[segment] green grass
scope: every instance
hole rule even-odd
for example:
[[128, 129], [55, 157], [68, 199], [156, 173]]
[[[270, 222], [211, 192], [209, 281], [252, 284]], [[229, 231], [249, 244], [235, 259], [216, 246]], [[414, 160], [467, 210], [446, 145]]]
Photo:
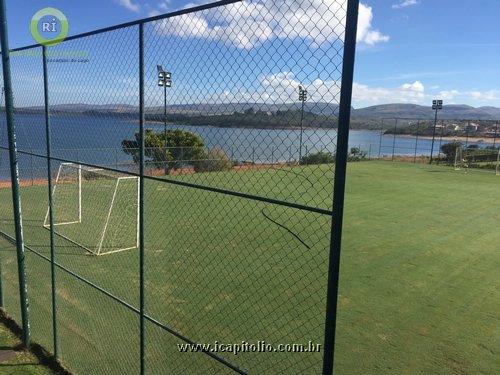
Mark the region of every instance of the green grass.
[[[500, 367], [498, 355], [499, 268], [500, 178], [491, 174], [472, 171], [468, 174], [441, 167], [381, 162], [365, 162], [349, 164], [341, 272], [339, 329], [336, 354], [338, 373], [495, 373]], [[146, 313], [199, 343], [233, 343], [264, 340], [269, 344], [323, 342], [323, 331], [330, 221], [327, 216], [148, 180], [146, 184]], [[62, 362], [79, 373], [106, 373], [111, 365], [118, 373], [138, 372], [138, 315], [62, 271], [57, 272], [59, 342]], [[329, 209], [331, 202], [331, 166], [293, 168], [282, 171], [269, 170], [199, 174], [174, 178]], [[94, 258], [66, 241], [57, 238], [57, 262], [138, 307], [139, 261], [137, 250]], [[179, 340], [149, 322], [146, 333], [147, 366], [150, 373], [222, 373], [225, 368], [200, 353], [178, 353]], [[33, 338], [52, 351], [50, 284], [50, 263], [28, 251], [27, 266]], [[247, 353], [223, 356], [253, 373], [320, 373], [321, 353]], [[48, 230], [41, 228], [46, 209], [47, 186], [22, 187], [23, 211], [27, 245], [48, 256]], [[15, 255], [12, 248], [0, 242], [7, 310], [19, 320]], [[1, 229], [13, 234], [9, 190], [3, 188], [0, 192]], [[84, 207], [91, 207], [89, 213], [102, 206], [102, 198], [92, 198], [96, 189], [84, 183]], [[261, 210], [296, 233], [310, 248], [304, 246], [289, 233], [263, 217]], [[94, 239], [100, 225], [96, 220], [84, 221], [82, 230]]]
[[31, 353], [21, 348], [21, 342], [4, 324], [0, 322], [0, 355], [5, 356], [4, 359], [0, 361], [0, 373], [6, 375], [45, 375], [54, 373], [46, 367], [40, 364], [37, 358]]

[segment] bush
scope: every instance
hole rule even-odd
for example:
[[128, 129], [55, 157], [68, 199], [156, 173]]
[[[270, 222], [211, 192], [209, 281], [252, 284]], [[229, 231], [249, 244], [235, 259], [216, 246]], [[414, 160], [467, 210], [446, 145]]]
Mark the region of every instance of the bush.
[[232, 162], [225, 152], [219, 147], [215, 147], [215, 148], [208, 150], [204, 156], [203, 160], [197, 162], [194, 166], [195, 172], [205, 172], [224, 171], [232, 169], [233, 165]]
[[363, 151], [357, 147], [353, 147], [350, 149], [350, 153], [348, 155], [348, 162], [354, 162], [361, 161], [366, 159], [367, 153], [364, 151]]
[[334, 155], [328, 152], [318, 152], [316, 153], [310, 154], [302, 157], [299, 161], [300, 165], [305, 165], [326, 164], [332, 164], [336, 161]]
[[454, 142], [447, 143], [442, 145], [441, 148], [442, 153], [445, 155], [447, 161], [451, 163], [454, 162], [457, 148], [461, 148], [462, 147], [462, 143], [458, 141], [452, 141]]

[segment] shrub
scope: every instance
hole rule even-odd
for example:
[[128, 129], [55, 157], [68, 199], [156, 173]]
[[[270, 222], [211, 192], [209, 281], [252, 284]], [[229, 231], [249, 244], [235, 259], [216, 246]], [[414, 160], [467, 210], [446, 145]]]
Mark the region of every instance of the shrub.
[[224, 171], [232, 169], [233, 165], [232, 162], [225, 152], [219, 147], [215, 147], [207, 151], [201, 161], [197, 162], [194, 166], [195, 172], [205, 172]]
[[304, 156], [300, 159], [299, 163], [302, 165], [328, 164], [331, 164], [335, 162], [335, 158], [334, 155], [328, 152], [324, 152], [320, 151], [320, 152], [315, 153]]
[[442, 145], [441, 148], [442, 153], [445, 155], [446, 159], [448, 162], [452, 162], [455, 160], [455, 156], [457, 148], [461, 148], [462, 147], [462, 143], [458, 141], [452, 141], [454, 142], [447, 143]]
[[367, 153], [364, 151], [357, 147], [353, 147], [350, 149], [350, 153], [348, 155], [348, 161], [350, 162], [354, 162], [361, 161], [366, 159]]

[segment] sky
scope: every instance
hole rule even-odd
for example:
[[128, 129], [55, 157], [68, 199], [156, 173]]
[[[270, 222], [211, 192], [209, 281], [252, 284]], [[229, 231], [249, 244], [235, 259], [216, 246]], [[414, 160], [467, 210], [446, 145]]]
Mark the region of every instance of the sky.
[[[500, 0], [362, 0], [360, 7], [353, 101], [355, 108], [388, 103], [411, 103], [429, 105], [434, 98], [444, 99], [445, 104], [466, 104], [474, 106], [500, 106], [500, 30], [497, 21], [500, 11]], [[79, 1], [57, 0], [6, 0], [9, 20], [9, 33], [11, 49], [35, 43], [28, 27], [32, 16], [42, 8], [50, 6], [61, 10], [68, 18], [70, 35], [172, 11], [193, 5], [193, 1], [177, 0], [91, 0]], [[253, 93], [245, 92], [242, 87], [215, 87], [213, 94], [203, 93], [203, 84], [182, 82], [184, 91], [180, 90], [176, 99], [180, 102], [182, 93], [196, 88], [200, 102], [207, 100], [209, 95], [226, 95], [227, 100], [278, 100], [273, 95], [282, 90], [284, 95], [293, 96], [287, 90], [296, 88], [305, 78], [284, 63], [262, 77], [253, 77], [249, 69], [247, 86], [255, 85], [252, 80], [260, 80]], [[252, 32], [236, 34], [236, 38], [229, 37], [227, 31], [231, 30], [231, 17], [221, 21], [226, 34], [225, 47], [219, 53], [230, 49], [236, 63], [243, 50], [250, 56], [259, 56], [264, 46], [274, 38], [281, 38], [276, 27], [267, 27], [264, 13], [271, 11], [270, 4], [282, 0], [253, 0], [267, 4], [262, 8], [252, 8], [258, 15], [241, 13]], [[219, 29], [203, 19], [189, 19], [190, 25], [197, 25], [193, 30], [183, 30], [182, 26], [175, 32], [170, 31], [176, 24], [163, 25], [159, 36], [169, 36], [178, 43], [163, 41], [165, 47], [176, 48], [181, 38], [186, 46], [200, 39], [211, 42], [221, 36]], [[82, 92], [92, 91], [92, 85], [98, 83], [97, 74], [87, 77], [73, 87], [74, 93], [65, 92], [67, 84], [62, 73], [68, 74], [71, 70], [60, 68], [60, 79], [54, 78], [54, 96], [60, 102], [64, 96], [77, 102]], [[305, 83], [310, 86], [313, 97], [325, 99], [339, 100], [332, 88], [338, 86], [339, 77], [334, 75], [315, 79]], [[103, 42], [99, 47], [100, 59], [93, 55], [94, 64], [106, 64], [105, 57], [117, 64], [136, 52], [126, 54], [121, 46], [111, 47]], [[308, 29], [308, 49], [316, 49], [333, 42], [319, 29], [306, 25]], [[132, 103], [136, 92], [135, 83], [131, 83], [128, 88], [113, 97], [113, 87], [101, 93], [116, 101]], [[117, 80], [134, 82], [137, 72], [126, 67], [117, 69]], [[136, 41], [134, 31], [121, 36], [120, 43], [128, 45]], [[264, 72], [273, 62], [263, 57], [256, 63]], [[177, 66], [178, 76], [190, 77], [185, 66]], [[245, 35], [251, 34], [257, 27], [260, 31], [256, 39], [245, 39]], [[336, 0], [310, 0], [311, 3], [334, 4]], [[295, 28], [287, 32], [299, 38], [304, 36]], [[321, 12], [319, 4], [316, 13], [310, 18], [318, 25], [321, 19], [313, 19]], [[338, 32], [337, 28], [326, 25], [328, 33]], [[28, 81], [30, 74], [13, 72]], [[207, 67], [206, 74], [216, 74], [216, 70]], [[297, 15], [296, 11], [284, 15], [290, 19]], [[153, 63], [155, 51], [150, 51], [149, 60]], [[299, 50], [299, 45], [289, 41], [290, 46]], [[73, 47], [80, 49], [86, 47], [81, 43]], [[192, 55], [194, 61], [200, 56]]]

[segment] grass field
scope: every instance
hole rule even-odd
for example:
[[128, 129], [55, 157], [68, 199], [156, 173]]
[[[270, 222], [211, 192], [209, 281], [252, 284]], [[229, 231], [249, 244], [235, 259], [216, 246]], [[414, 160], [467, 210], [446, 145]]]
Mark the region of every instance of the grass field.
[[12, 333], [7, 326], [0, 322], [0, 373], [4, 375], [48, 375], [53, 373], [51, 370], [39, 363], [39, 360], [31, 353], [21, 348], [21, 340]]
[[[458, 173], [454, 168], [382, 162], [349, 163], [340, 292], [340, 310], [336, 357], [339, 374], [384, 373], [496, 373], [500, 367], [498, 356], [500, 302], [498, 272], [500, 265], [500, 177], [482, 172]], [[149, 180], [146, 184], [146, 314], [196, 341], [204, 343], [229, 343], [266, 341], [271, 344], [322, 343], [330, 222], [327, 216]], [[138, 371], [138, 315], [60, 269], [57, 273], [58, 333], [62, 361], [79, 373], [133, 373]], [[176, 177], [183, 180], [325, 208], [331, 203], [331, 166], [264, 171], [226, 172]], [[60, 264], [134, 306], [138, 306], [139, 267], [137, 250], [94, 258], [62, 238], [57, 240], [57, 259]], [[225, 369], [202, 353], [179, 353], [177, 344], [182, 342], [149, 321], [147, 325], [147, 367], [150, 373], [221, 373]], [[50, 263], [32, 252], [26, 254], [33, 338], [52, 351], [50, 283]], [[224, 357], [251, 373], [320, 373], [321, 353], [226, 353]], [[47, 205], [47, 186], [22, 187], [26, 244], [43, 255], [49, 255], [48, 231], [42, 227]], [[1, 259], [7, 312], [19, 319], [16, 264], [13, 247], [1, 239]], [[1, 229], [13, 234], [10, 190], [0, 189]], [[97, 201], [90, 186], [84, 189], [84, 206]], [[295, 232], [306, 245], [265, 217], [263, 213]], [[83, 231], [94, 237], [96, 230], [84, 214]]]

